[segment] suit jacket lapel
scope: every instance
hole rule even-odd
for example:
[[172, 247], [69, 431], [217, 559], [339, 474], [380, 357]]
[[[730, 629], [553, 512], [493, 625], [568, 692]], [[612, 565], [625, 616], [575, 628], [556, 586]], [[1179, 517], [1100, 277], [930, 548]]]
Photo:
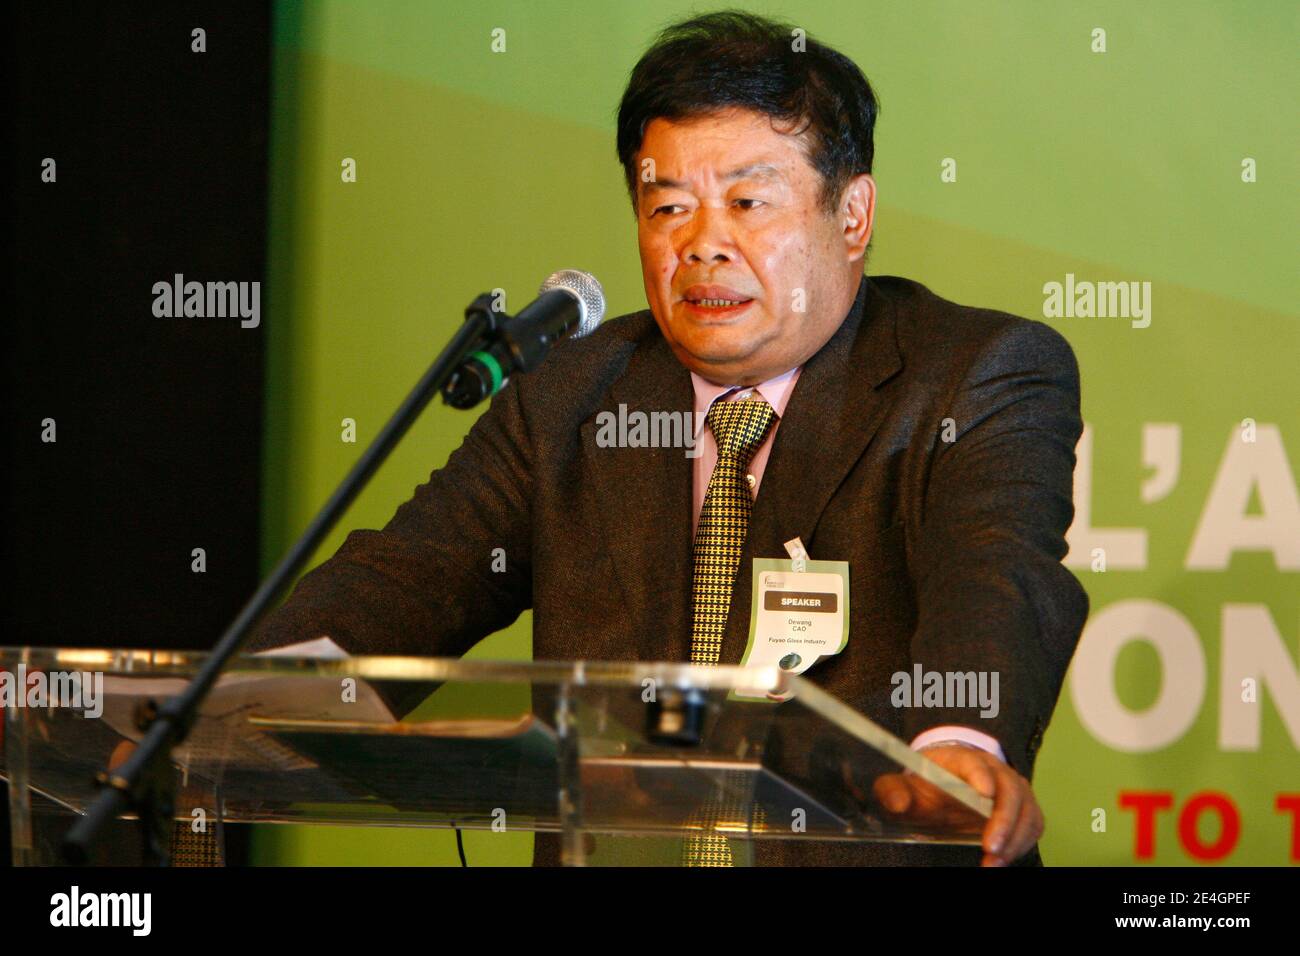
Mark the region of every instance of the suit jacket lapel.
[[680, 661], [689, 658], [692, 575], [691, 509], [693, 460], [686, 457], [684, 448], [598, 447], [595, 441], [600, 413], [620, 414], [619, 404], [625, 405], [624, 415], [634, 412], [682, 412], [693, 422], [694, 393], [690, 377], [653, 324], [648, 335], [637, 342], [624, 373], [613, 383], [596, 412], [582, 425], [582, 444], [600, 501], [607, 545], [627, 601], [629, 620], [636, 623], [636, 648], [629, 648], [629, 659]]
[[804, 366], [777, 430], [751, 519], [749, 532], [734, 586], [720, 664], [739, 664], [747, 643], [752, 601], [752, 562], [755, 557], [785, 558], [784, 542], [800, 536], [809, 547], [818, 520], [836, 489], [864, 452], [889, 406], [878, 388], [901, 368], [892, 304], [869, 278], [863, 277], [852, 309], [832, 338]]

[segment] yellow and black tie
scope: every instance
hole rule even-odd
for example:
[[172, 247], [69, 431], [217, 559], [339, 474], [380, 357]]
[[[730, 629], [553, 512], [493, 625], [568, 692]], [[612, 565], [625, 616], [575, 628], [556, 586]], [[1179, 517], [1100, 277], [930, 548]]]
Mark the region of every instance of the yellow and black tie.
[[[717, 665], [720, 657], [733, 586], [748, 531], [754, 500], [744, 471], [763, 442], [772, 423], [775, 411], [762, 399], [713, 403], [706, 419], [718, 445], [718, 459], [708, 485], [695, 536], [693, 556], [693, 623], [690, 661], [694, 664]], [[720, 823], [737, 819], [741, 809], [730, 800], [716, 799], [708, 801], [693, 822], [700, 827], [700, 834], [688, 836], [683, 843], [683, 865], [732, 867], [734, 861], [725, 837], [718, 832]]]

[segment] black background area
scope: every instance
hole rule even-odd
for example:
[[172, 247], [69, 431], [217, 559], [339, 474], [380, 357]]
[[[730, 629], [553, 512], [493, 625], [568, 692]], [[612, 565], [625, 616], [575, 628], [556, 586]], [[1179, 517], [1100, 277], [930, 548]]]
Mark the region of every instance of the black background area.
[[[10, 137], [6, 225], [10, 240], [8, 306], [3, 322], [6, 447], [3, 542], [6, 572], [0, 645], [209, 648], [257, 585], [264, 345], [269, 316], [265, 269], [272, 11], [267, 3], [9, 4], [3, 39]], [[261, 326], [247, 329], [235, 318], [156, 318], [152, 286], [178, 273], [197, 281], [261, 282]], [[57, 443], [41, 442], [42, 419], [56, 420]], [[206, 30], [206, 53], [191, 52], [193, 29]], [[44, 158], [57, 162], [57, 182], [41, 182]], [[7, 814], [0, 811], [0, 852], [7, 863]], [[206, 550], [206, 573], [191, 571], [194, 548]]]

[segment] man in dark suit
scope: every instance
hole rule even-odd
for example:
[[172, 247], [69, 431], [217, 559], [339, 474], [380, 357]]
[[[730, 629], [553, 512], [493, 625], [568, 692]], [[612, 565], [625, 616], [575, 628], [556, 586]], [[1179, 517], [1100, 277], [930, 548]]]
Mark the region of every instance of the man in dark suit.
[[[875, 95], [852, 61], [812, 40], [794, 50], [788, 28], [743, 14], [714, 14], [669, 28], [635, 67], [620, 108], [618, 144], [635, 213], [649, 309], [608, 321], [587, 338], [559, 344], [539, 371], [512, 379], [449, 459], [381, 531], [354, 531], [336, 555], [306, 577], [253, 643], [263, 648], [325, 634], [351, 652], [456, 655], [532, 608], [536, 658], [739, 663], [749, 629], [751, 559], [786, 556], [785, 543], [799, 536], [812, 558], [849, 563], [849, 646], [807, 672], [810, 679], [904, 739], [995, 801], [981, 848], [881, 845], [783, 844], [761, 850], [758, 863], [1035, 863], [1043, 819], [1028, 779], [1089, 605], [1081, 586], [1061, 564], [1070, 520], [1074, 447], [1081, 431], [1077, 366], [1064, 338], [1043, 324], [947, 302], [913, 281], [862, 275], [877, 202], [871, 171]], [[997, 673], [1001, 700], [996, 716], [979, 717], [976, 708], [893, 706], [893, 674], [925, 671]], [[675, 447], [605, 447], [599, 423], [621, 414], [695, 411], [708, 416], [695, 459]], [[918, 796], [903, 779], [885, 803], [901, 811]], [[555, 843], [538, 837], [538, 861], [552, 861]]]

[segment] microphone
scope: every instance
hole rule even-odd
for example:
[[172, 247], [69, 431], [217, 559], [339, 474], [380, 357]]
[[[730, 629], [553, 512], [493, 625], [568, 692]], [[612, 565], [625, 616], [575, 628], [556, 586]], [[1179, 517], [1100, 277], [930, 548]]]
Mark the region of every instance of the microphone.
[[444, 403], [459, 409], [472, 408], [501, 389], [511, 374], [532, 371], [539, 365], [556, 341], [567, 336], [580, 337], [590, 333], [603, 318], [605, 307], [604, 291], [593, 275], [577, 270], [562, 270], [552, 274], [541, 286], [538, 297], [511, 319], [504, 322], [490, 345], [470, 354], [442, 389]]

